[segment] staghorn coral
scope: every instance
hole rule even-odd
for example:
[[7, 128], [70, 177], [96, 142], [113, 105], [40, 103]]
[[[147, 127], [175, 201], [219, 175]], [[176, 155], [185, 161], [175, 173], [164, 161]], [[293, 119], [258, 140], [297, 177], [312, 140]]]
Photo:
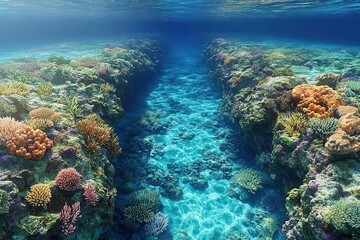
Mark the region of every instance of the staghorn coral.
[[27, 126], [27, 127], [17, 130], [12, 138], [5, 144], [9, 150], [10, 154], [20, 156], [26, 159], [41, 159], [44, 155], [48, 149], [51, 149], [53, 144], [51, 140], [47, 137], [45, 133], [38, 129], [34, 130], [33, 128]]
[[84, 136], [85, 136], [87, 147], [90, 152], [94, 152], [98, 150], [102, 146], [108, 149], [111, 155], [114, 156], [118, 155], [121, 151], [118, 141], [117, 137], [114, 132], [113, 128], [103, 122], [103, 120], [95, 114], [92, 114], [87, 116], [84, 120], [82, 120], [77, 123], [77, 127]]
[[263, 181], [261, 173], [252, 169], [248, 168], [244, 169], [242, 169], [234, 175], [233, 180], [233, 182], [247, 190], [251, 193], [257, 193], [255, 192], [261, 188], [262, 188]]
[[319, 118], [312, 118], [309, 123], [310, 126], [316, 136], [322, 139], [326, 139], [328, 137], [339, 127], [339, 123], [337, 119], [333, 118], [317, 119]]
[[9, 95], [14, 94], [23, 96], [27, 96], [28, 95], [30, 91], [30, 87], [27, 85], [23, 83], [17, 82], [13, 82], [9, 83], [1, 83], [0, 86], [0, 95]]
[[53, 88], [53, 84], [50, 82], [44, 82], [46, 83], [42, 83], [37, 87], [36, 92], [40, 97], [50, 97], [52, 93]]
[[280, 113], [276, 120], [275, 129], [284, 133], [290, 137], [296, 137], [300, 135], [306, 128], [308, 126], [308, 122], [305, 115], [301, 113], [297, 112], [289, 112], [285, 113]]
[[341, 129], [337, 129], [334, 133], [334, 134], [330, 136], [328, 140], [325, 144], [326, 149], [332, 153], [343, 154], [347, 154], [360, 151], [360, 137], [358, 136], [351, 136]]
[[29, 126], [35, 129], [38, 129], [45, 130], [54, 126], [54, 122], [53, 121], [49, 119], [33, 118], [34, 119], [26, 120], [24, 123]]
[[155, 214], [153, 220], [145, 225], [144, 229], [147, 236], [158, 236], [164, 232], [166, 231], [168, 225], [169, 219], [167, 215], [163, 214], [160, 212], [159, 212]]
[[138, 204], [140, 205], [130, 206], [126, 207], [124, 210], [124, 215], [128, 218], [134, 221], [141, 223], [146, 222], [150, 222], [154, 217], [154, 213], [150, 207], [146, 204]]
[[50, 202], [52, 194], [51, 196], [51, 193], [50, 186], [47, 184], [36, 184], [32, 186], [31, 187], [30, 192], [28, 192], [25, 198], [31, 206], [44, 206], [48, 203]]
[[295, 87], [292, 91], [292, 97], [299, 102], [297, 106], [299, 108], [309, 117], [325, 118], [332, 117], [334, 109], [338, 106], [342, 104], [341, 98], [337, 94], [337, 93], [328, 86], [317, 86], [306, 84], [302, 84]]
[[74, 232], [76, 228], [76, 224], [79, 218], [81, 217], [80, 212], [81, 212], [80, 207], [80, 202], [78, 201], [76, 202], [70, 206], [66, 205], [68, 204], [66, 202], [60, 213], [59, 218], [59, 219], [62, 224], [61, 229], [62, 227], [62, 232], [66, 235], [67, 235]]
[[74, 191], [80, 188], [81, 188], [81, 180], [82, 176], [80, 173], [79, 174], [75, 168], [67, 168], [59, 171], [55, 179], [55, 185], [59, 187], [59, 189], [66, 191]]
[[15, 134], [18, 130], [23, 129], [27, 126], [23, 123], [19, 122], [14, 119], [10, 117], [6, 117], [4, 118], [0, 118], [0, 145], [2, 145], [6, 144], [6, 142], [12, 139], [16, 134]]

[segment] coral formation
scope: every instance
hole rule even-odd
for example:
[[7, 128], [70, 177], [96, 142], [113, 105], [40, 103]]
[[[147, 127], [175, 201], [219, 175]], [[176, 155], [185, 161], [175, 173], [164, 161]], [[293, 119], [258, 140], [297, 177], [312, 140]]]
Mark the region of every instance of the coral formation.
[[261, 173], [252, 169], [248, 168], [241, 170], [235, 174], [233, 180], [234, 182], [250, 192], [251, 193], [255, 193], [260, 189], [262, 188], [263, 181]]
[[79, 218], [81, 218], [80, 212], [81, 214], [80, 206], [80, 202], [78, 201], [76, 202], [70, 206], [66, 205], [68, 204], [66, 202], [60, 213], [59, 219], [62, 224], [61, 229], [62, 227], [62, 232], [66, 235], [67, 235], [74, 232], [76, 229], [76, 224]]
[[4, 117], [6, 118], [0, 118], [0, 145], [4, 145], [5, 144], [16, 136], [16, 132], [20, 130], [25, 129], [26, 125], [25, 124], [15, 120], [15, 119], [8, 117]]
[[82, 176], [80, 173], [79, 174], [75, 168], [67, 168], [60, 170], [57, 175], [55, 181], [55, 185], [59, 187], [59, 189], [66, 191], [73, 191], [78, 190], [81, 186], [81, 182]]
[[88, 183], [83, 186], [83, 191], [84, 191], [83, 195], [85, 199], [86, 204], [89, 205], [96, 206], [98, 201], [98, 196], [96, 192], [96, 189], [94, 185], [90, 183]]
[[299, 108], [309, 117], [325, 118], [332, 117], [334, 111], [337, 106], [342, 104], [341, 99], [336, 92], [327, 86], [317, 86], [306, 84], [302, 84], [295, 87], [292, 91], [292, 97], [299, 102], [297, 106]]
[[317, 119], [319, 118], [312, 118], [309, 123], [309, 125], [313, 131], [316, 136], [322, 139], [326, 139], [328, 137], [339, 127], [339, 123], [337, 119], [333, 118]]
[[288, 112], [286, 113], [282, 113], [278, 115], [275, 126], [275, 129], [284, 133], [290, 137], [296, 137], [300, 135], [306, 128], [308, 126], [308, 122], [304, 114], [297, 112]]
[[33, 128], [29, 127], [24, 128], [16, 131], [14, 135], [6, 144], [6, 145], [9, 150], [10, 154], [20, 156], [26, 159], [35, 159], [37, 160], [42, 158], [45, 154], [47, 150], [51, 149], [53, 145], [52, 141], [48, 138], [45, 133], [38, 129], [34, 130]]
[[118, 143], [117, 137], [114, 132], [113, 128], [106, 124], [96, 115], [92, 114], [87, 116], [84, 120], [82, 120], [77, 123], [77, 127], [80, 131], [85, 137], [88, 150], [92, 152], [99, 150], [102, 146], [107, 148], [110, 154], [114, 156], [118, 155], [121, 151], [121, 149]]
[[31, 187], [30, 192], [28, 192], [25, 198], [31, 206], [44, 206], [50, 202], [52, 194], [51, 196], [51, 192], [50, 187], [48, 184], [36, 184], [32, 186]]
[[10, 83], [1, 83], [0, 86], [0, 95], [11, 95], [13, 94], [22, 96], [26, 96], [29, 94], [30, 90], [29, 86], [23, 83], [19, 82], [12, 82]]

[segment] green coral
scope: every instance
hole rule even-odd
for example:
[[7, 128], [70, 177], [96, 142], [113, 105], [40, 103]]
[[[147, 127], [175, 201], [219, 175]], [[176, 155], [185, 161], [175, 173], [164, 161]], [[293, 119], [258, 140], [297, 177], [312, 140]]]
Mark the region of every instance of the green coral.
[[73, 95], [75, 96], [69, 97], [66, 101], [66, 106], [67, 106], [69, 111], [72, 113], [75, 118], [80, 114], [80, 110], [78, 106], [78, 101], [79, 99], [77, 95]]
[[30, 91], [30, 87], [27, 85], [23, 83], [19, 82], [13, 82], [9, 83], [4, 83], [0, 84], [0, 95], [10, 95], [14, 94], [23, 96], [27, 96], [28, 95]]
[[0, 96], [0, 117], [4, 117], [11, 116], [17, 112], [17, 110], [15, 106], [13, 104], [11, 100], [6, 97], [2, 96]]
[[30, 235], [46, 234], [54, 225], [58, 219], [58, 214], [49, 214], [42, 216], [38, 216], [30, 215], [23, 218], [20, 222], [19, 227]]
[[294, 76], [294, 72], [291, 69], [287, 68], [275, 68], [272, 73], [273, 76]]
[[277, 224], [275, 219], [270, 217], [266, 217], [268, 218], [264, 218], [262, 223], [261, 226], [261, 230], [262, 228], [261, 234], [262, 238], [260, 239], [267, 240], [272, 240], [273, 238], [273, 236], [277, 229]]
[[331, 207], [330, 214], [330, 221], [337, 230], [342, 231], [346, 231], [347, 227], [348, 226], [352, 228], [360, 228], [360, 203], [359, 201], [349, 200], [351, 201], [343, 200], [339, 200]]
[[275, 129], [285, 134], [290, 137], [297, 137], [305, 130], [308, 125], [308, 123], [307, 119], [305, 115], [299, 112], [288, 112], [286, 113], [280, 113], [276, 120]]
[[63, 65], [71, 63], [69, 62], [71, 61], [67, 59], [62, 56], [50, 56], [48, 59], [48, 61], [54, 63], [58, 65]]
[[345, 87], [356, 93], [360, 93], [360, 82], [356, 81], [346, 81], [348, 82], [344, 82], [343, 85]]
[[5, 191], [1, 189], [0, 190], [0, 214], [10, 213], [9, 212], [9, 201], [10, 197], [8, 193]]
[[250, 192], [254, 194], [258, 190], [262, 188], [263, 181], [261, 173], [255, 170], [248, 168], [244, 169], [242, 169], [234, 175], [234, 182]]
[[159, 193], [148, 189], [144, 189], [144, 190], [135, 191], [133, 199], [135, 205], [146, 204], [149, 208], [153, 208], [154, 207], [160, 203], [160, 195]]
[[322, 119], [316, 118], [312, 118], [309, 123], [309, 124], [315, 135], [316, 136], [322, 139], [326, 139], [328, 137], [339, 127], [339, 123], [337, 119], [333, 118], [328, 118]]
[[141, 204], [139, 205], [126, 207], [124, 211], [124, 215], [128, 218], [134, 221], [141, 223], [145, 222], [149, 222], [153, 219], [154, 215], [154, 213], [151, 208], [149, 208], [148, 204]]
[[37, 88], [36, 90], [37, 94], [41, 97], [50, 97], [53, 89], [53, 84], [50, 82], [44, 82], [46, 83], [41, 83]]

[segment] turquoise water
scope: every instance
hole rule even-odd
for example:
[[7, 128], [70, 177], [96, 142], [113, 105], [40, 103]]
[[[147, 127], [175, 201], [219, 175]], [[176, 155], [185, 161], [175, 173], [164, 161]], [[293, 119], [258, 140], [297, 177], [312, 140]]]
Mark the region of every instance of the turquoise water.
[[[124, 170], [135, 169], [139, 171], [135, 185], [139, 188], [151, 188], [161, 193], [161, 199], [163, 206], [162, 212], [169, 216], [170, 222], [168, 231], [159, 239], [224, 239], [228, 236], [237, 236], [241, 233], [249, 239], [262, 239], [260, 226], [263, 218], [272, 216], [278, 219], [278, 230], [284, 215], [284, 211], [280, 200], [278, 204], [277, 213], [272, 215], [261, 206], [261, 199], [266, 195], [271, 195], [275, 198], [280, 198], [269, 178], [265, 176], [265, 188], [254, 196], [250, 196], [246, 201], [241, 201], [235, 196], [231, 196], [230, 185], [230, 177], [238, 170], [245, 167], [253, 166], [249, 163], [250, 155], [243, 147], [244, 143], [238, 127], [226, 120], [219, 110], [221, 99], [220, 91], [208, 75], [208, 70], [201, 58], [201, 52], [196, 49], [189, 49], [183, 46], [169, 53], [165, 59], [162, 74], [155, 80], [156, 85], [151, 86], [132, 104], [128, 107], [119, 127], [119, 134], [122, 139], [123, 154], [119, 162], [115, 163], [117, 174], [116, 184], [124, 178]], [[153, 121], [146, 127], [138, 123], [145, 116], [153, 116]], [[181, 196], [174, 196], [169, 188], [169, 184], [183, 191]], [[123, 196], [119, 196], [118, 211], [122, 211]], [[153, 180], [153, 175], [158, 175], [161, 180], [157, 182]], [[141, 230], [129, 236], [141, 235]], [[123, 167], [130, 164], [136, 164], [132, 167]], [[123, 188], [118, 187], [118, 191], [124, 192]]]

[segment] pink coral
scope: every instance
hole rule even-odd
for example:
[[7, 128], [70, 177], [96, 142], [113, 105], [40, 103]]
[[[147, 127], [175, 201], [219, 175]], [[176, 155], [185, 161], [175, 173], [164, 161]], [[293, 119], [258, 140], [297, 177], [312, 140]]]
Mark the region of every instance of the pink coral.
[[61, 210], [59, 218], [62, 223], [62, 232], [66, 235], [75, 231], [76, 227], [75, 225], [78, 219], [81, 217], [80, 212], [80, 202], [78, 201], [76, 202], [70, 206], [66, 205], [68, 204], [66, 202], [65, 204], [62, 210]]
[[10, 140], [15, 136], [15, 131], [23, 129], [27, 126], [23, 123], [19, 122], [14, 119], [10, 117], [6, 117], [4, 118], [0, 118], [0, 145], [2, 145], [6, 144], [6, 142]]
[[85, 199], [87, 205], [89, 205], [96, 206], [96, 205], [98, 201], [98, 195], [97, 195], [95, 186], [92, 184], [88, 183], [83, 186], [84, 193], [83, 194], [83, 195]]
[[75, 168], [67, 168], [59, 171], [56, 177], [55, 181], [55, 185], [59, 187], [61, 190], [70, 191], [74, 191], [80, 188], [81, 186], [81, 181], [82, 175], [77, 172]]

